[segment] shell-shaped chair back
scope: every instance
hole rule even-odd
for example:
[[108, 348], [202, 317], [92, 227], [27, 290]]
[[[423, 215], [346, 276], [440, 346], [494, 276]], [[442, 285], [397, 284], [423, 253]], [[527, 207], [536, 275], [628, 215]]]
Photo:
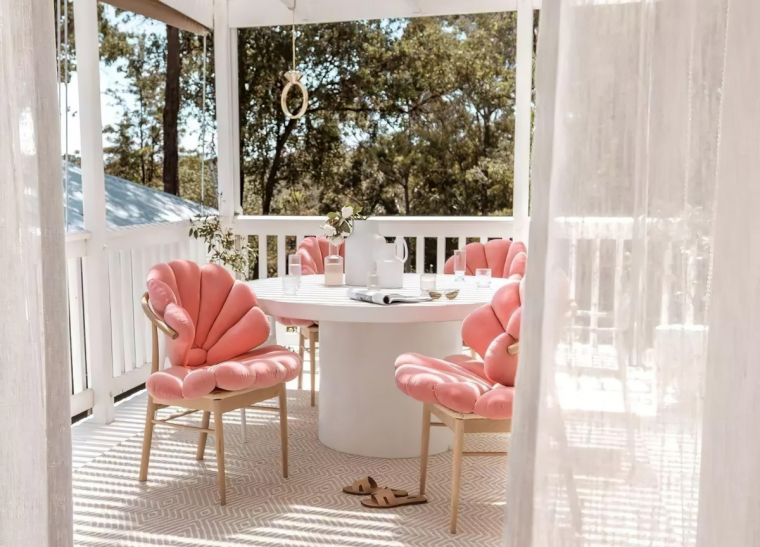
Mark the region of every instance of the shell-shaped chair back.
[[[330, 244], [326, 237], [321, 236], [317, 237], [310, 237], [304, 238], [296, 252], [301, 255], [302, 267], [302, 275], [309, 275], [324, 274], [324, 258], [329, 255]], [[344, 244], [339, 245], [339, 255], [345, 256]]]
[[249, 286], [242, 282], [236, 281], [230, 273], [219, 265], [209, 264], [200, 267], [195, 262], [176, 260], [166, 264], [158, 264], [151, 269], [147, 281], [150, 303], [156, 314], [178, 333], [177, 339], [167, 338], [167, 356], [173, 366], [195, 367], [205, 365], [214, 365], [236, 357], [262, 344], [268, 339], [270, 326], [266, 316], [258, 307], [255, 294]]
[[508, 349], [519, 341], [520, 335], [522, 304], [524, 296], [524, 278], [515, 275], [508, 283], [496, 292], [490, 304], [486, 304], [465, 318], [462, 328], [462, 337], [465, 343], [479, 354], [484, 362], [484, 373], [490, 381], [505, 386], [514, 386], [517, 369], [518, 355], [509, 353]]
[[[506, 278], [518, 274], [524, 277], [527, 260], [527, 250], [525, 244], [521, 242], [513, 242], [507, 239], [489, 241], [485, 244], [478, 242], [471, 243], [465, 246], [467, 267], [466, 275], [475, 275], [476, 270], [480, 268], [491, 268], [493, 278]], [[444, 265], [444, 274], [454, 274], [454, 259], [452, 255]]]

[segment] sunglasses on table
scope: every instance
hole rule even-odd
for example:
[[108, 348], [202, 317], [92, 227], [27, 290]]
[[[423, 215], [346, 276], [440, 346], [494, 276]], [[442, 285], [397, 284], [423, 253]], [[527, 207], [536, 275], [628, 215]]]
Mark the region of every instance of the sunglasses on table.
[[450, 291], [442, 292], [433, 291], [429, 291], [429, 295], [433, 301], [437, 301], [444, 297], [448, 299], [448, 300], [452, 300], [456, 298], [459, 294], [460, 290], [454, 290]]

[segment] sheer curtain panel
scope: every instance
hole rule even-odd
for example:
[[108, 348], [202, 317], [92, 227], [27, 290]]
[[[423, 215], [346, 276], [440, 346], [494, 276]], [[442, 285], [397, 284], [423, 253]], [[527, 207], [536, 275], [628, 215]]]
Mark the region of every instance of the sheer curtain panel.
[[543, 0], [537, 64], [537, 114], [532, 166], [531, 262], [529, 266], [514, 428], [509, 466], [505, 543], [511, 547], [644, 546], [748, 547], [760, 544], [760, 369], [756, 342], [760, 316], [759, 236], [760, 180], [760, 2], [755, 0]]

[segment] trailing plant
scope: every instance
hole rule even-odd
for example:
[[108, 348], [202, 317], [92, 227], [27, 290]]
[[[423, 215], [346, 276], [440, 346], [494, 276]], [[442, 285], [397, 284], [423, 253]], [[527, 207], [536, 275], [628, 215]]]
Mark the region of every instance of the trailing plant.
[[207, 252], [211, 263], [227, 266], [235, 272], [241, 274], [246, 274], [250, 265], [256, 261], [258, 255], [257, 251], [246, 243], [238, 246], [235, 235], [231, 228], [225, 230], [222, 226], [218, 215], [199, 215], [193, 218], [189, 234], [191, 237], [204, 240], [207, 245]]

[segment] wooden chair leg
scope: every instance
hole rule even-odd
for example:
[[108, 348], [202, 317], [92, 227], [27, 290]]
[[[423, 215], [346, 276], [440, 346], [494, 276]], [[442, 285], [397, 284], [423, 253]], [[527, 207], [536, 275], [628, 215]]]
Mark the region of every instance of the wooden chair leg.
[[287, 392], [285, 384], [283, 382], [279, 396], [280, 420], [281, 449], [282, 453], [283, 478], [288, 478], [289, 464], [288, 437], [288, 424], [287, 401]]
[[[199, 439], [196, 458], [199, 461], [203, 460], [205, 452], [207, 441], [208, 433], [202, 431], [199, 435]], [[210, 420], [210, 412], [204, 411], [202, 418], [201, 427], [204, 429], [208, 429]]]
[[247, 443], [247, 417], [245, 408], [241, 408], [241, 431], [242, 443]]
[[424, 496], [426, 487], [426, 480], [428, 460], [430, 435], [431, 425], [430, 427], [431, 417], [431, 404], [423, 404], [423, 411], [421, 444], [420, 467], [420, 481], [419, 494]]
[[[304, 353], [305, 355], [305, 337], [302, 329], [299, 328], [299, 355], [303, 364]], [[298, 389], [301, 390], [303, 383], [303, 367], [299, 373], [298, 382]]]
[[310, 345], [309, 349], [310, 353], [310, 361], [311, 383], [311, 406], [314, 407], [315, 405], [316, 377], [316, 349], [318, 338], [318, 332], [313, 330], [310, 334]]
[[450, 528], [450, 533], [455, 534], [457, 530], [458, 506], [458, 502], [460, 490], [460, 484], [464, 442], [464, 420], [456, 420], [454, 432], [453, 462], [452, 481], [451, 519]]
[[214, 402], [214, 432], [216, 444], [216, 452], [218, 472], [218, 484], [220, 499], [220, 505], [226, 505], [226, 478], [225, 473], [224, 450], [223, 423], [223, 414], [219, 408], [218, 400]]
[[156, 407], [152, 396], [148, 395], [144, 433], [139, 481], [143, 482], [147, 481], [149, 462], [154, 426], [153, 420], [155, 419]]

